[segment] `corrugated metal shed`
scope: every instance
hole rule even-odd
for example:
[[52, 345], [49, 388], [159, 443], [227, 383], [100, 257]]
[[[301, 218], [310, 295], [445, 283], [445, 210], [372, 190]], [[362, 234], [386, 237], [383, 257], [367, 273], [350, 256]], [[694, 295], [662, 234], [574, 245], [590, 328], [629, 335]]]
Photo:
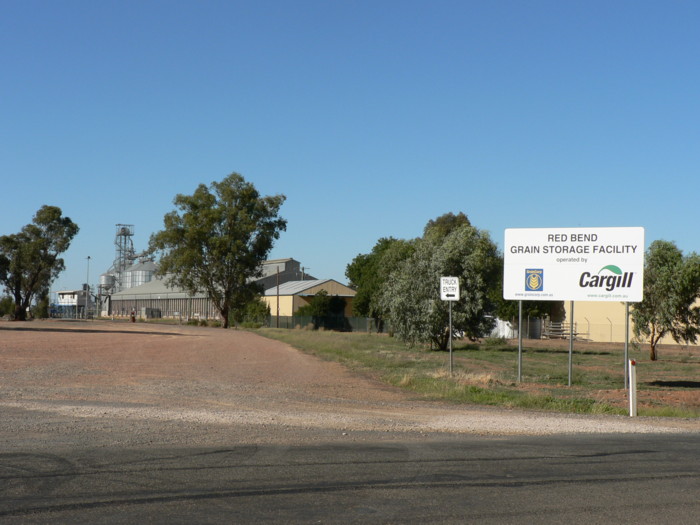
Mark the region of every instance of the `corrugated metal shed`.
[[279, 288], [276, 286], [265, 290], [264, 295], [267, 296], [291, 296], [295, 295], [302, 296], [309, 296], [314, 295], [322, 289], [326, 289], [330, 295], [337, 295], [343, 297], [354, 297], [356, 292], [350, 288], [332, 279], [326, 279], [324, 280], [315, 280], [291, 281], [280, 284]]
[[171, 288], [166, 285], [165, 278], [159, 277], [155, 277], [150, 281], [137, 287], [124, 290], [116, 293], [112, 295], [112, 299], [116, 300], [121, 299], [137, 297], [147, 297], [151, 298], [160, 295], [169, 298], [206, 297], [206, 294], [202, 293], [191, 296], [180, 288]]

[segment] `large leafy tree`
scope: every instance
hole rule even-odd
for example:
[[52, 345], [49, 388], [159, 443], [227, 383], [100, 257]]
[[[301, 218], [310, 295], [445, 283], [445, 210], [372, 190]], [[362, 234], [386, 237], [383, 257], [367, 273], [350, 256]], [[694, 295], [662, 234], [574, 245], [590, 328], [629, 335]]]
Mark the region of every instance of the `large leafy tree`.
[[471, 226], [471, 223], [466, 215], [462, 211], [457, 214], [450, 212], [431, 220], [429, 220], [424, 229], [424, 238], [435, 237], [439, 239], [443, 239], [449, 234], [456, 229], [463, 226]]
[[498, 250], [488, 234], [462, 221], [450, 229], [436, 232], [428, 227], [423, 237], [417, 241], [415, 252], [390, 277], [382, 292], [382, 302], [397, 336], [410, 343], [430, 342], [442, 350], [446, 349], [449, 341], [449, 305], [440, 299], [439, 283], [442, 276], [457, 276], [460, 280], [460, 300], [452, 304], [452, 325], [455, 333], [461, 333], [472, 339], [484, 336], [493, 326], [492, 314], [494, 306], [490, 298], [490, 289], [498, 285], [500, 267]]
[[353, 301], [353, 311], [355, 315], [373, 318], [381, 330], [385, 314], [380, 299], [382, 290], [392, 272], [397, 269], [399, 265], [411, 255], [415, 249], [414, 242], [401, 240], [393, 238], [380, 238], [369, 254], [358, 254], [346, 268], [346, 275], [350, 281], [349, 285], [357, 291]]
[[229, 326], [229, 312], [241, 309], [260, 293], [253, 281], [261, 275], [263, 263], [281, 232], [286, 229], [286, 221], [277, 215], [285, 199], [283, 195], [261, 197], [252, 183], [247, 182], [240, 174], [233, 173], [220, 182], [214, 182], [208, 187], [201, 183], [192, 196], [179, 194], [173, 200], [177, 209], [164, 216], [164, 230], [151, 235], [150, 249], [161, 253], [159, 273], [167, 276], [167, 283], [182, 287], [190, 293], [205, 292], [219, 312], [224, 328]]
[[634, 333], [639, 338], [648, 339], [650, 346], [650, 360], [657, 360], [657, 345], [664, 336], [669, 335], [678, 343], [682, 342], [695, 344], [700, 333], [700, 308], [695, 304], [700, 295], [700, 257], [695, 253], [685, 256], [674, 242], [658, 240], [651, 244], [645, 255], [643, 301], [632, 306], [631, 316], [634, 322]]
[[49, 289], [50, 285], [66, 267], [60, 255], [68, 249], [72, 240], [80, 229], [69, 217], [64, 217], [59, 207], [45, 205], [37, 211], [31, 224], [25, 225], [19, 233], [0, 237], [0, 282], [15, 301], [14, 319], [18, 320], [26, 320], [27, 309], [37, 295]]

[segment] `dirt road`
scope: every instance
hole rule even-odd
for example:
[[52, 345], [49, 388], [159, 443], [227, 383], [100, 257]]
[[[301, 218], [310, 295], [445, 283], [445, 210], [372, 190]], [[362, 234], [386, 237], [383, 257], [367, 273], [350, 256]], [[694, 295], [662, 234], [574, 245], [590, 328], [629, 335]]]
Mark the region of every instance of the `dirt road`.
[[234, 439], [239, 443], [322, 440], [339, 436], [349, 439], [390, 439], [397, 434], [419, 437], [432, 433], [523, 434], [677, 432], [700, 432], [700, 422], [686, 420], [564, 415], [455, 406], [411, 399], [406, 393], [353, 374], [337, 364], [321, 361], [285, 345], [248, 332], [197, 327], [103, 322], [36, 321], [27, 323], [0, 322], [0, 415], [3, 419], [0, 441], [8, 449], [51, 443], [70, 446], [87, 442], [93, 446], [167, 444], [216, 445]]

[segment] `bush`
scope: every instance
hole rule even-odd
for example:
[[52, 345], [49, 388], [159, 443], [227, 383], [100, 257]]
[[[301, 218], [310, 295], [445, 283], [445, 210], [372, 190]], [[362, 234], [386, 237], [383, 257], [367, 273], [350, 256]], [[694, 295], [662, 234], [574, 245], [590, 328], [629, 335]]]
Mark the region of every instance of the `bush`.
[[38, 300], [33, 310], [33, 314], [35, 318], [44, 319], [49, 318], [49, 311], [50, 301], [48, 295], [45, 295]]
[[238, 324], [242, 326], [247, 323], [259, 324], [261, 326], [265, 324], [270, 316], [270, 309], [266, 302], [261, 297], [256, 296], [243, 307], [232, 310], [229, 316], [230, 325]]
[[13, 315], [15, 307], [14, 305], [14, 301], [10, 296], [5, 296], [0, 299], [0, 316], [9, 315]]
[[295, 316], [308, 316], [316, 318], [335, 316], [342, 316], [345, 309], [345, 299], [338, 296], [330, 296], [326, 290], [321, 290], [313, 296], [309, 304], [303, 306], [297, 309]]

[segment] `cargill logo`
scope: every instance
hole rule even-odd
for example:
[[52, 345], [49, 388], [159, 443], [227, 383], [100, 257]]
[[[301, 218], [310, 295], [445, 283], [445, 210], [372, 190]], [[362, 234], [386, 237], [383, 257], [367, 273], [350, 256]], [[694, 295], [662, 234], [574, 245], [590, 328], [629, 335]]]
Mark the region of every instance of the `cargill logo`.
[[634, 272], [623, 272], [618, 266], [612, 265], [608, 265], [601, 268], [597, 275], [593, 275], [589, 272], [585, 272], [581, 274], [579, 282], [580, 287], [587, 288], [603, 288], [610, 293], [617, 288], [630, 288], [634, 277]]
[[543, 269], [526, 269], [525, 283], [525, 287], [526, 291], [543, 291]]

